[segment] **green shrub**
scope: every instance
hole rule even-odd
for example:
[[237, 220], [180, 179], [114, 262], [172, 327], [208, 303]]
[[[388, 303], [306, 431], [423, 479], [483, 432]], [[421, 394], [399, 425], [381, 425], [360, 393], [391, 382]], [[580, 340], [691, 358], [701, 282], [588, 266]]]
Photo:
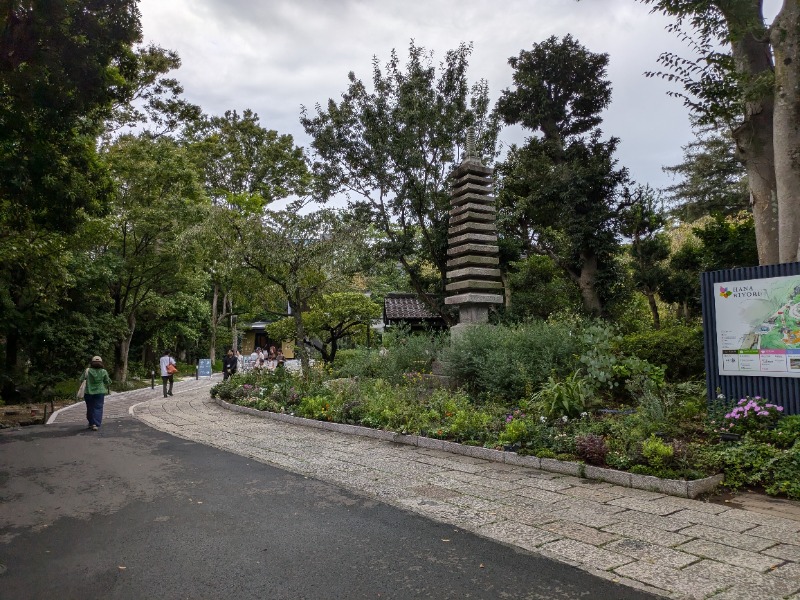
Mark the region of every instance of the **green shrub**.
[[776, 495], [783, 494], [787, 495], [791, 499], [800, 500], [800, 446], [796, 441], [794, 447], [782, 453], [771, 460], [768, 466], [769, 479], [766, 483], [765, 490], [768, 494]]
[[557, 377], [565, 376], [574, 369], [575, 357], [580, 351], [580, 342], [573, 333], [571, 324], [533, 321], [528, 323], [512, 326], [475, 326], [451, 341], [451, 345], [443, 350], [442, 357], [449, 374], [476, 396], [502, 400], [510, 404], [516, 403], [520, 398], [528, 397], [545, 382], [553, 371]]
[[551, 376], [536, 394], [532, 398], [533, 402], [541, 406], [545, 415], [551, 419], [561, 417], [576, 418], [589, 409], [594, 403], [594, 396], [591, 388], [586, 379], [576, 371], [560, 382]]
[[672, 460], [674, 453], [674, 447], [653, 435], [646, 439], [642, 444], [642, 453], [649, 465], [657, 469], [661, 469], [667, 466]]
[[634, 333], [624, 336], [620, 341], [619, 349], [627, 356], [634, 356], [647, 361], [653, 365], [664, 366], [667, 379], [671, 381], [685, 381], [704, 378], [704, 352], [702, 327], [677, 324], [670, 324], [661, 329]]

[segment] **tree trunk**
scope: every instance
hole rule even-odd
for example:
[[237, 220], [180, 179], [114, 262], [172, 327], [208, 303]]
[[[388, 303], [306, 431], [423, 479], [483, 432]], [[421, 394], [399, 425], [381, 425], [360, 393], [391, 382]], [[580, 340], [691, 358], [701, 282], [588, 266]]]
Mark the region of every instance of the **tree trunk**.
[[775, 62], [775, 99], [773, 128], [775, 172], [779, 221], [779, 258], [781, 263], [800, 261], [800, 54], [800, 2], [796, 0], [784, 0], [783, 5], [771, 28], [770, 36]]
[[[309, 360], [308, 351], [305, 345], [305, 341], [306, 335], [302, 318], [302, 314], [300, 309], [295, 307], [294, 303], [290, 303], [290, 308], [295, 325], [295, 353], [299, 355], [303, 377], [307, 378], [309, 374]], [[298, 301], [297, 306], [301, 305]]]
[[504, 305], [507, 310], [511, 308], [512, 298], [509, 277], [507, 271], [501, 271], [501, 281], [503, 286], [504, 294]]
[[583, 303], [584, 309], [593, 316], [601, 316], [603, 312], [603, 306], [596, 287], [596, 279], [598, 271], [598, 265], [597, 256], [589, 250], [583, 250], [580, 255], [581, 261], [581, 268], [578, 283]]
[[238, 350], [238, 338], [237, 323], [234, 315], [233, 308], [232, 298], [229, 299], [229, 309], [228, 313], [231, 317], [231, 327], [232, 345], [232, 349], [235, 354]]
[[116, 342], [115, 349], [114, 380], [123, 383], [127, 381], [127, 371], [130, 346], [135, 329], [136, 321], [135, 315], [131, 314], [128, 318], [128, 334], [124, 337]]
[[660, 328], [660, 317], [658, 308], [655, 297], [655, 294], [651, 292], [647, 292], [646, 295], [653, 319], [653, 325], [654, 329], [659, 330]]
[[210, 340], [210, 344], [209, 357], [213, 365], [215, 359], [216, 340], [217, 326], [219, 286], [216, 281], [214, 284], [212, 307]]
[[[774, 98], [771, 93], [764, 93], [760, 98], [748, 99], [745, 103], [744, 121], [733, 133], [739, 157], [745, 165], [748, 176], [759, 260], [759, 264], [774, 264], [779, 261], [778, 228], [778, 211], [773, 143], [773, 122]], [[771, 72], [773, 68], [770, 46], [759, 2], [743, 2], [724, 0], [718, 3], [728, 25], [731, 39], [732, 54], [738, 70], [752, 80]]]

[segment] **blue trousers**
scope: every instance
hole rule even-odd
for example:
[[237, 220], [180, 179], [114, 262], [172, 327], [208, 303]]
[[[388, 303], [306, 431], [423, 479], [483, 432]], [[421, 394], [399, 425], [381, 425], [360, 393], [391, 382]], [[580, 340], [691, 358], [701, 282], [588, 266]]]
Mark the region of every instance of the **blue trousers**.
[[104, 402], [104, 394], [85, 394], [84, 398], [86, 405], [87, 413], [86, 413], [88, 422], [90, 426], [93, 425], [100, 426], [102, 421]]

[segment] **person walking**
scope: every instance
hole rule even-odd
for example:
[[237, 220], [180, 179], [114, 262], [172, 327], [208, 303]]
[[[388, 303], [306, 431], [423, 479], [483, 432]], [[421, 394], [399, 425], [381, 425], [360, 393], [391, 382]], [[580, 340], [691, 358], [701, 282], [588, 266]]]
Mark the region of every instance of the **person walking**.
[[164, 350], [162, 357], [160, 359], [160, 365], [163, 387], [163, 394], [164, 398], [174, 395], [173, 394], [174, 373], [177, 372], [176, 363], [174, 359], [170, 355], [169, 351]]
[[238, 368], [238, 360], [231, 348], [226, 355], [223, 360], [223, 381], [227, 380], [230, 377], [236, 373]]
[[101, 356], [94, 356], [91, 361], [90, 365], [82, 374], [80, 381], [86, 381], [84, 396], [84, 400], [86, 404], [86, 413], [88, 424], [88, 428], [94, 431], [98, 430], [102, 422], [104, 399], [105, 395], [109, 393], [109, 387], [111, 383], [110, 377], [103, 364]]

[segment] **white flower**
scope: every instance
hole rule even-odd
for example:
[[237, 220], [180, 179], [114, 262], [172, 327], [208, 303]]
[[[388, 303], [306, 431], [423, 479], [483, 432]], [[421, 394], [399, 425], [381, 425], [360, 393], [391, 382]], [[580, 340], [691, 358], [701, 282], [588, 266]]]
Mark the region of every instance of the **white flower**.
[[564, 423], [568, 422], [568, 420], [569, 420], [567, 415], [563, 415], [561, 418]]
[[546, 423], [547, 420], [545, 416], [541, 416], [539, 420], [540, 420], [541, 423]]
[[582, 412], [581, 411], [580, 416], [582, 418], [584, 418], [588, 416], [588, 412], [584, 412], [586, 411]]

